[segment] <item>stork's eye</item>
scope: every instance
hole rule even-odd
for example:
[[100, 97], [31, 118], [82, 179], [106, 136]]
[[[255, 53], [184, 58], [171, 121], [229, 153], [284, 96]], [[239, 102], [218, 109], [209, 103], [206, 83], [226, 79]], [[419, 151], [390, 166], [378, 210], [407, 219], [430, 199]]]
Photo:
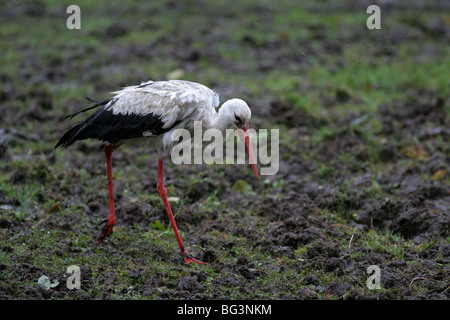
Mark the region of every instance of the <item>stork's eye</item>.
[[236, 115], [235, 114], [235, 118], [238, 122], [239, 123], [243, 122], [242, 121], [240, 117]]

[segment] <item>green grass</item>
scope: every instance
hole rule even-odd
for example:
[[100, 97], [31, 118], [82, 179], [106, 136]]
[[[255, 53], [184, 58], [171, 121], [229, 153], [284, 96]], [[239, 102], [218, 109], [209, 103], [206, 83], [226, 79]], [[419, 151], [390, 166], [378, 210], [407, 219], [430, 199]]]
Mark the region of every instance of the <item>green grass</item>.
[[[320, 257], [310, 259], [307, 252], [322, 243], [320, 238], [293, 248], [294, 258], [267, 250], [264, 244], [253, 244], [285, 219], [258, 206], [270, 201], [286, 203], [302, 183], [317, 182], [319, 190], [336, 187], [329, 204], [317, 207], [307, 215], [319, 220], [332, 230], [320, 230], [321, 236], [334, 243], [340, 255], [360, 261], [369, 249], [383, 256], [382, 262], [405, 261], [408, 276], [422, 263], [410, 258], [411, 253], [419, 255], [436, 243], [449, 241], [445, 238], [418, 244], [388, 230], [355, 230], [353, 225], [361, 209], [354, 207], [355, 199], [368, 199], [378, 202], [388, 197], [395, 198], [383, 184], [383, 178], [392, 171], [414, 167], [418, 160], [402, 157], [386, 162], [379, 156], [388, 142], [398, 152], [405, 146], [424, 143], [439, 157], [449, 151], [443, 135], [423, 142], [411, 135], [393, 141], [383, 133], [383, 124], [378, 111], [383, 104], [394, 107], [396, 101], [414, 101], [415, 95], [424, 90], [447, 100], [444, 109], [448, 121], [448, 75], [450, 71], [449, 48], [432, 36], [425, 35], [423, 41], [407, 40], [391, 43], [393, 56], [377, 54], [386, 36], [398, 25], [421, 29], [415, 25], [435, 19], [448, 22], [448, 12], [389, 13], [383, 21], [383, 30], [376, 34], [365, 29], [365, 10], [309, 10], [313, 4], [302, 5], [295, 1], [283, 3], [243, 1], [231, 6], [227, 0], [204, 4], [201, 9], [189, 1], [174, 9], [164, 2], [108, 2], [76, 1], [82, 11], [82, 29], [69, 31], [65, 25], [67, 1], [44, 0], [46, 16], [42, 17], [23, 13], [4, 17], [0, 31], [0, 77], [1, 108], [9, 111], [9, 119], [0, 123], [9, 130], [7, 157], [0, 159], [0, 269], [1, 289], [12, 298], [28, 298], [27, 288], [36, 286], [40, 274], [63, 282], [62, 277], [68, 265], [84, 266], [86, 292], [70, 292], [61, 298], [77, 299], [84, 294], [91, 298], [150, 299], [170, 297], [177, 288], [179, 278], [201, 272], [207, 273], [202, 282], [205, 297], [226, 297], [230, 299], [270, 299], [297, 298], [309, 290], [311, 299], [342, 299], [319, 289], [340, 281], [351, 282], [359, 293], [373, 295], [361, 280], [355, 280], [350, 270], [327, 272]], [[113, 163], [116, 192], [123, 199], [133, 198], [150, 205], [156, 213], [144, 223], [125, 223], [117, 226], [109, 242], [101, 247], [95, 243], [96, 225], [107, 211], [107, 193], [102, 150], [96, 142], [83, 142], [83, 147], [63, 151], [53, 150], [57, 137], [80, 118], [62, 121], [62, 117], [88, 106], [82, 95], [102, 100], [123, 85], [137, 84], [148, 79], [164, 79], [177, 68], [183, 68], [184, 78], [220, 87], [227, 95], [235, 92], [257, 105], [261, 103], [285, 102], [310, 121], [300, 128], [293, 128], [287, 123], [272, 123], [271, 115], [255, 116], [261, 128], [279, 128], [283, 162], [302, 165], [295, 177], [263, 177], [258, 185], [219, 167], [183, 171], [167, 165], [169, 196], [179, 198], [174, 204], [176, 218], [183, 218], [182, 213], [189, 209], [194, 221], [184, 221], [181, 233], [191, 251], [199, 255], [206, 249], [214, 250], [218, 262], [203, 266], [181, 264], [175, 237], [154, 186], [156, 178], [155, 154], [125, 146]], [[333, 157], [323, 158], [324, 148], [339, 140], [341, 135], [361, 140], [360, 154], [336, 149]], [[256, 280], [249, 280], [237, 271], [240, 256], [249, 257], [258, 273]], [[28, 263], [38, 268], [30, 279], [12, 268]], [[372, 174], [368, 185], [355, 191], [354, 180], [367, 173]], [[24, 113], [33, 106], [49, 118], [29, 120]], [[245, 288], [218, 286], [218, 281], [230, 276]], [[416, 294], [425, 293], [430, 289], [417, 279], [410, 288]], [[228, 203], [220, 195], [226, 193], [241, 195], [240, 204]], [[383, 287], [377, 294], [382, 297], [396, 297], [395, 289]], [[105, 211], [88, 213], [87, 206], [96, 200]], [[155, 291], [142, 290], [156, 277], [160, 283]], [[205, 185], [209, 186], [195, 201], [188, 197]], [[107, 36], [107, 29], [124, 28], [118, 36]], [[310, 273], [318, 279], [317, 287], [305, 282]], [[51, 99], [52, 106], [45, 110], [41, 96]], [[339, 50], [330, 52], [318, 29], [331, 47], [338, 45]], [[198, 61], [188, 61], [191, 51], [199, 54]], [[434, 172], [423, 172], [424, 179], [431, 181]], [[347, 250], [352, 234], [355, 251]], [[140, 270], [139, 277], [130, 276], [131, 270]], [[178, 183], [175, 176], [181, 172], [184, 179]], [[441, 181], [449, 183], [448, 173]]]

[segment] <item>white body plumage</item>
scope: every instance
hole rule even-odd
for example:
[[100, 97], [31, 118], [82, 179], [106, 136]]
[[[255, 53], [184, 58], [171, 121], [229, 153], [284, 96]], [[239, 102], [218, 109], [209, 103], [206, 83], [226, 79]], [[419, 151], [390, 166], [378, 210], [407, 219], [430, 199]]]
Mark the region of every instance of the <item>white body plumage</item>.
[[[223, 132], [227, 129], [235, 127], [243, 129], [247, 128], [251, 117], [251, 112], [246, 102], [240, 99], [231, 99], [224, 103], [220, 109], [216, 110], [220, 102], [218, 94], [204, 85], [194, 82], [179, 80], [171, 80], [169, 81], [152, 81], [144, 82], [139, 85], [126, 87], [121, 90], [113, 92], [114, 97], [106, 101], [103, 107], [79, 125], [77, 130], [73, 130], [70, 134], [62, 138], [58, 144], [66, 147], [78, 140], [90, 138], [96, 138], [117, 145], [127, 143], [146, 142], [146, 145], [156, 149], [160, 155], [173, 146], [172, 135], [173, 131], [180, 128], [193, 132], [195, 121], [201, 121], [203, 130], [215, 128]], [[89, 134], [85, 134], [88, 130]]]

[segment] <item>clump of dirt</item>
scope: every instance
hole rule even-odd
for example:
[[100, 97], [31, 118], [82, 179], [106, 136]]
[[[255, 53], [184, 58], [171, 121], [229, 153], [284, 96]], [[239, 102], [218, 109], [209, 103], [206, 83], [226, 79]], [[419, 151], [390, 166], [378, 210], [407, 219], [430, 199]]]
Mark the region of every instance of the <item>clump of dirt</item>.
[[288, 100], [275, 100], [270, 103], [270, 114], [271, 118], [274, 123], [281, 123], [286, 125], [289, 127], [312, 128], [319, 128], [325, 124], [327, 120], [315, 117], [310, 115], [296, 107], [294, 103]]
[[416, 200], [396, 201], [388, 199], [384, 202], [362, 212], [359, 217], [360, 222], [370, 227], [377, 227], [383, 229], [389, 229], [404, 236], [406, 238], [414, 238], [418, 243], [423, 242], [439, 236], [449, 234], [450, 217], [446, 214], [441, 214], [448, 210], [443, 207], [444, 201], [436, 203], [426, 201], [423, 197]]
[[402, 101], [394, 101], [392, 106], [385, 104], [381, 105], [378, 109], [381, 118], [382, 130], [384, 134], [398, 138], [406, 138], [405, 133], [413, 136], [417, 136], [421, 139], [426, 139], [436, 135], [444, 134], [444, 137], [449, 137], [448, 127], [446, 123], [446, 115], [444, 108], [446, 103], [445, 99], [428, 90], [417, 92], [411, 92], [406, 100]]
[[361, 133], [357, 130], [351, 130], [347, 128], [332, 136], [327, 138], [328, 142], [323, 144], [322, 148], [320, 149], [319, 156], [321, 159], [326, 160], [332, 159], [342, 153], [346, 153], [354, 155], [358, 160], [363, 161], [367, 160], [368, 156], [366, 149], [367, 143]]

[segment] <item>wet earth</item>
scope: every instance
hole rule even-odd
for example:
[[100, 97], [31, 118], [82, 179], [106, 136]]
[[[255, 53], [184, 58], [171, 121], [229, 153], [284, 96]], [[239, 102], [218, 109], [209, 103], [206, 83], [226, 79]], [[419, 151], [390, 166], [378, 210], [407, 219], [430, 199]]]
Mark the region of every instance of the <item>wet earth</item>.
[[[0, 251], [1, 299], [101, 299], [134, 298], [191, 299], [448, 299], [450, 294], [450, 251], [449, 122], [448, 95], [433, 88], [421, 87], [402, 88], [402, 95], [377, 104], [372, 111], [363, 108], [343, 113], [321, 113], [299, 108], [294, 100], [273, 93], [269, 87], [255, 91], [220, 80], [210, 80], [209, 85], [225, 96], [246, 96], [253, 113], [252, 123], [255, 128], [280, 128], [280, 171], [257, 182], [248, 166], [166, 165], [166, 185], [173, 196], [183, 200], [172, 204], [183, 238], [196, 257], [208, 263], [207, 267], [186, 266], [176, 249], [167, 217], [156, 192], [157, 162], [141, 147], [131, 146], [116, 152], [113, 159], [118, 178], [115, 182], [118, 228], [100, 247], [93, 240], [102, 227], [98, 225], [108, 214], [102, 144], [82, 142], [63, 153], [54, 152], [54, 143], [72, 123], [62, 116], [79, 110], [82, 99], [78, 94], [60, 99], [49, 86], [72, 83], [79, 73], [83, 82], [94, 83], [95, 91], [107, 93], [125, 84], [138, 84], [149, 77], [144, 70], [126, 71], [126, 60], [131, 56], [139, 62], [149, 56], [165, 55], [196, 76], [195, 81], [211, 77], [198, 63], [204, 59], [214, 59], [221, 68], [231, 73], [247, 68], [221, 57], [220, 45], [229, 35], [214, 23], [208, 39], [210, 47], [198, 48], [193, 39], [196, 34], [206, 34], [205, 25], [191, 34], [161, 34], [162, 46], [139, 42], [119, 46], [112, 40], [132, 32], [131, 24], [114, 22], [92, 34], [110, 48], [105, 55], [92, 57], [96, 44], [85, 43], [81, 49], [70, 43], [54, 46], [65, 53], [41, 53], [33, 56], [33, 45], [20, 44], [26, 58], [16, 66], [16, 79], [8, 71], [1, 72], [0, 167], [2, 172], [0, 194]], [[449, 39], [449, 24], [415, 23], [408, 19], [381, 38], [373, 37], [375, 57], [388, 61], [396, 59], [395, 43], [429, 41], [430, 52], [417, 53], [439, 56], [441, 51], [432, 48]], [[249, 31], [240, 37], [239, 44], [259, 59], [251, 76], [265, 78], [273, 67], [287, 72], [297, 63], [307, 69], [309, 63], [291, 55], [298, 43], [284, 42], [283, 33], [278, 40], [263, 40]], [[325, 25], [306, 25], [314, 45], [303, 47], [303, 54], [313, 55], [331, 68], [341, 68], [338, 61], [326, 59], [345, 50], [344, 43], [360, 42], [358, 31], [342, 31], [341, 39], [329, 39]], [[349, 89], [322, 88], [301, 82], [294, 89], [319, 91], [321, 107], [332, 111], [347, 103], [364, 104], [358, 94]], [[64, 8], [33, 4], [21, 7], [10, 7], [0, 15], [4, 20], [45, 16], [53, 20]], [[73, 291], [62, 285], [70, 275], [51, 266], [65, 259], [81, 265], [81, 290]], [[381, 268], [381, 289], [370, 290], [366, 285], [371, 264]], [[36, 284], [42, 274], [61, 283], [50, 289]], [[162, 244], [151, 234], [165, 230], [167, 240]], [[98, 76], [104, 73], [115, 74], [115, 66], [121, 70], [120, 79]], [[89, 247], [78, 244], [77, 235], [91, 238]], [[167, 2], [169, 10], [184, 10], [174, 2]], [[254, 14], [264, 14], [268, 8], [254, 6]], [[102, 255], [107, 256], [110, 265], [98, 266]], [[45, 235], [47, 231], [55, 235], [50, 245]], [[147, 230], [153, 223], [153, 233], [146, 235]], [[366, 123], [379, 123], [375, 130]], [[230, 9], [229, 18], [237, 14]]]

